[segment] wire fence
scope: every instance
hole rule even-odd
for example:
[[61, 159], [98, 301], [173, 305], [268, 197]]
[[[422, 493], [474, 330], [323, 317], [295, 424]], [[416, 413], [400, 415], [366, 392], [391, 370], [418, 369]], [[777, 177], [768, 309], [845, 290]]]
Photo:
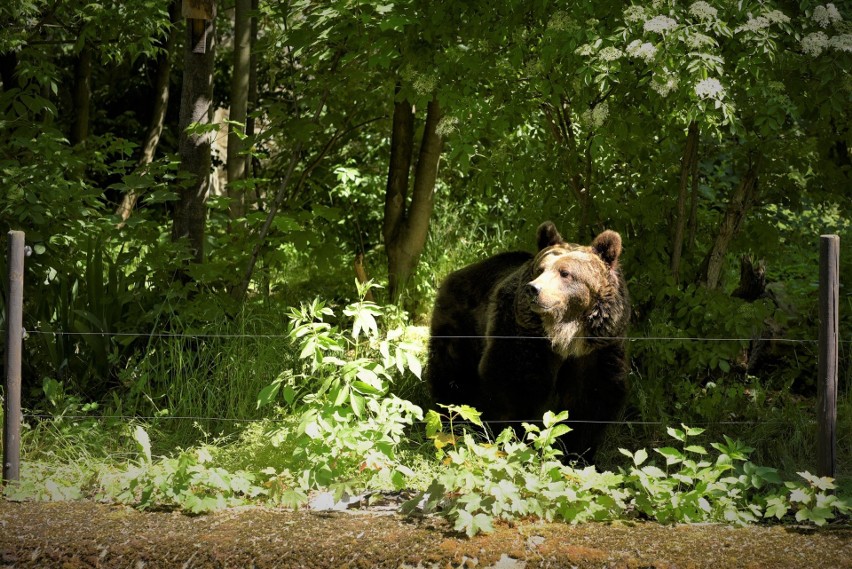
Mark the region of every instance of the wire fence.
[[[211, 333], [106, 331], [24, 330], [24, 336], [85, 337], [138, 337], [168, 339], [287, 339], [292, 336], [287, 333]], [[246, 418], [188, 415], [97, 415], [30, 413], [23, 413], [23, 418], [38, 420], [63, 419], [73, 420], [126, 421], [216, 421], [235, 424], [268, 423], [284, 423], [293, 419], [271, 417], [257, 418]], [[591, 340], [612, 340], [630, 342], [701, 342], [716, 343], [729, 342], [744, 343], [762, 340], [795, 345], [815, 345], [819, 343], [818, 339], [787, 338], [735, 337], [653, 336], [623, 336], [601, 337], [577, 336], [576, 339]], [[587, 420], [570, 418], [564, 423], [633, 426], [668, 426], [673, 421], [651, 420]], [[789, 422], [783, 419], [767, 420], [753, 420], [690, 421], [690, 426], [700, 427], [713, 426], [739, 426], [781, 424]], [[478, 339], [552, 341], [548, 336], [497, 336], [475, 335], [429, 335], [430, 339], [450, 340], [459, 339]], [[542, 418], [509, 420], [481, 420], [484, 425], [504, 425], [540, 422]], [[470, 422], [460, 420], [453, 423], [461, 425]], [[852, 340], [840, 340], [840, 343], [849, 344]], [[415, 424], [425, 424], [427, 421], [415, 421]]]
[[[32, 330], [25, 330], [25, 337], [31, 335], [125, 337], [180, 338], [219, 339], [245, 339], [249, 338], [268, 339], [282, 339], [291, 337], [288, 333], [272, 334], [216, 333], [139, 332], [82, 331]], [[574, 339], [591, 340], [616, 340], [630, 342], [657, 341], [721, 342], [747, 342], [763, 340], [781, 343], [800, 344], [819, 344], [819, 339], [808, 339], [765, 337], [760, 336], [746, 337], [709, 337], [675, 336], [575, 336]], [[552, 341], [549, 336], [511, 336], [489, 335], [430, 335], [431, 339], [485, 339], [508, 340], [531, 340]], [[839, 340], [840, 343], [852, 343], [852, 340]]]
[[[284, 423], [293, 421], [293, 419], [281, 418], [238, 418], [195, 416], [178, 416], [162, 415], [158, 416], [130, 415], [86, 415], [70, 414], [22, 413], [23, 418], [40, 419], [66, 419], [82, 421], [95, 419], [101, 421], [107, 421], [111, 420], [122, 421], [138, 420], [143, 421], [219, 421], [233, 423]], [[671, 421], [621, 420], [592, 420], [568, 419], [560, 422], [567, 424], [625, 425], [630, 426], [659, 426], [670, 425]], [[698, 421], [690, 422], [690, 426], [695, 427], [726, 425], [750, 425], [783, 424], [789, 422], [782, 419], [768, 421], [764, 420], [759, 420], [738, 421], [734, 420], [720, 421]], [[484, 425], [499, 425], [531, 423], [541, 422], [541, 418], [535, 419], [499, 420], [481, 420]], [[469, 425], [474, 423], [464, 420], [453, 421], [453, 425]], [[427, 420], [413, 422], [417, 424], [427, 424]]]

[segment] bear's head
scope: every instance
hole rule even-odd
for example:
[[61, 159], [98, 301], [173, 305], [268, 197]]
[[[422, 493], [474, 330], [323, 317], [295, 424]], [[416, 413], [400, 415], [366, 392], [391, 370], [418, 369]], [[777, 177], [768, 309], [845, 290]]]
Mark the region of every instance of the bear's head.
[[540, 318], [545, 332], [551, 340], [555, 351], [565, 357], [572, 355], [581, 355], [587, 351], [587, 345], [581, 338], [589, 332], [587, 324], [590, 318], [595, 318], [601, 310], [601, 305], [614, 295], [619, 294], [618, 260], [622, 250], [622, 240], [618, 233], [610, 230], [602, 231], [589, 246], [566, 243], [551, 222], [545, 222], [538, 229], [537, 241], [540, 250], [532, 262], [532, 274], [529, 281], [522, 284], [520, 294], [529, 310]]

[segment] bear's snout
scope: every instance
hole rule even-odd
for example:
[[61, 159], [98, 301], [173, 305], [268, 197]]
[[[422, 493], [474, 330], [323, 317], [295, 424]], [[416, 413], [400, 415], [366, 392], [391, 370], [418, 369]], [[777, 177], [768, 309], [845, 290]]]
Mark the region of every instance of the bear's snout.
[[525, 285], [524, 291], [529, 298], [533, 299], [537, 298], [541, 291], [541, 286], [533, 282], [532, 282]]

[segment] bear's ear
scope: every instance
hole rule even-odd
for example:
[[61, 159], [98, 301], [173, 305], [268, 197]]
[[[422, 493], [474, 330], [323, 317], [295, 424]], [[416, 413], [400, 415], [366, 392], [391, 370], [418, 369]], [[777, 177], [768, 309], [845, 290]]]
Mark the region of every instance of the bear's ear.
[[605, 230], [594, 239], [591, 246], [594, 250], [604, 261], [608, 265], [613, 267], [615, 266], [622, 251], [622, 240], [620, 236], [617, 232], [610, 230]]
[[565, 243], [552, 221], [545, 221], [537, 228], [537, 240], [538, 250], [542, 250], [550, 246]]

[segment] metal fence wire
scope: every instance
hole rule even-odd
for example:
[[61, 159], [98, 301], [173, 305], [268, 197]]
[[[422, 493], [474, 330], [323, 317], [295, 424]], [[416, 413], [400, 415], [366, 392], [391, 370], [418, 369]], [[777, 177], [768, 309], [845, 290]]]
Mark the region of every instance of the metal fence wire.
[[[204, 333], [150, 332], [72, 331], [49, 330], [24, 330], [24, 338], [31, 335], [61, 336], [136, 337], [172, 339], [288, 339], [290, 334]], [[188, 421], [217, 421], [232, 423], [286, 422], [288, 419], [262, 418], [251, 419], [229, 417], [195, 416], [87, 415], [56, 415], [41, 413], [23, 413], [24, 418], [40, 420], [58, 418], [74, 420], [87, 420], [95, 419], [105, 421], [113, 420]], [[819, 343], [819, 339], [740, 337], [644, 336], [582, 337], [578, 335], [577, 339], [617, 340], [628, 342], [734, 342], [741, 343], [764, 340], [781, 343], [808, 345], [815, 345]], [[569, 418], [565, 423], [570, 424], [592, 424], [638, 426], [662, 426], [670, 423], [663, 421], [631, 420], [582, 420]], [[551, 341], [548, 336], [495, 336], [473, 335], [436, 335], [429, 338], [444, 339], [486, 339], [509, 340]], [[740, 421], [736, 420], [693, 422], [693, 426], [779, 424], [785, 421], [780, 420]], [[483, 420], [483, 424], [517, 424], [539, 422], [541, 418], [531, 419], [507, 420], [495, 421]], [[455, 421], [454, 424], [467, 424], [467, 421]], [[839, 340], [845, 344], [852, 343], [852, 340]], [[424, 420], [415, 423], [425, 424]]]

